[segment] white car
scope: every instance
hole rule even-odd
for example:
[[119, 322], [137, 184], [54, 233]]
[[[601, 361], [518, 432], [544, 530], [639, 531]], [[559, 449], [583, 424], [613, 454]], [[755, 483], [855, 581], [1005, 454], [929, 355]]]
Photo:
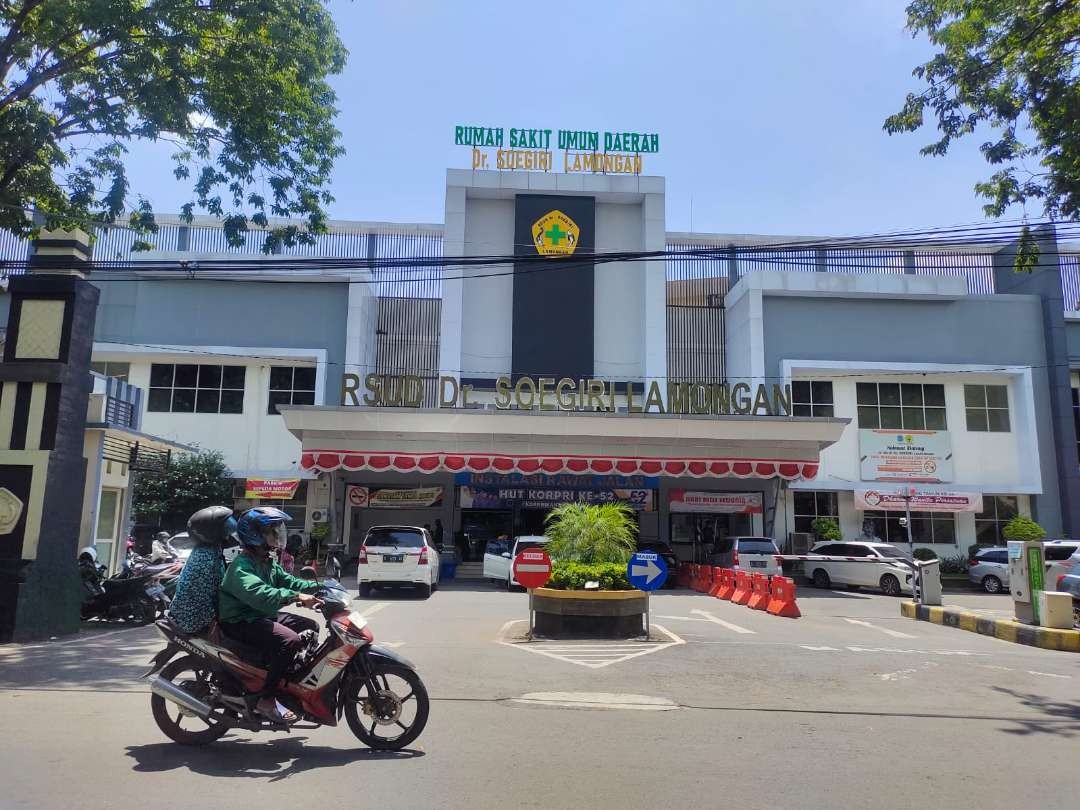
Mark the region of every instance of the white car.
[[485, 578], [493, 581], [498, 584], [504, 584], [508, 591], [519, 585], [512, 575], [512, 563], [517, 554], [526, 549], [540, 547], [546, 544], [549, 540], [546, 536], [527, 535], [518, 537], [511, 541], [489, 541], [485, 552], [483, 573]]
[[807, 577], [819, 588], [829, 588], [836, 585], [878, 588], [884, 593], [891, 596], [913, 593], [913, 571], [904, 553], [887, 543], [871, 542], [826, 542], [816, 543], [810, 550], [810, 555], [852, 557], [876, 559], [881, 562], [843, 561], [804, 561], [804, 570]]
[[440, 562], [439, 555], [428, 532], [423, 527], [386, 525], [370, 527], [359, 550], [357, 579], [359, 596], [368, 596], [373, 588], [395, 585], [415, 585], [426, 599], [438, 587]]
[[1080, 541], [1072, 540], [1048, 540], [1043, 543], [1044, 561], [1047, 569], [1044, 580], [1048, 589], [1053, 588], [1059, 577], [1070, 574], [1080, 574]]
[[768, 576], [782, 576], [782, 569], [780, 552], [772, 538], [757, 536], [739, 536], [734, 538], [735, 543], [734, 547], [735, 553], [733, 566], [734, 570], [742, 570], [752, 573], [758, 573]]

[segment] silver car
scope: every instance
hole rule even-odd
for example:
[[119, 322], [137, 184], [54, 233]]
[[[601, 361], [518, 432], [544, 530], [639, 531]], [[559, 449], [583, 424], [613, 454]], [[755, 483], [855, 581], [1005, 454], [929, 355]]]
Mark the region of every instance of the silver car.
[[969, 580], [974, 584], [978, 585], [988, 593], [1001, 593], [1009, 588], [1009, 568], [1006, 547], [988, 547], [979, 550], [975, 556], [969, 562]]

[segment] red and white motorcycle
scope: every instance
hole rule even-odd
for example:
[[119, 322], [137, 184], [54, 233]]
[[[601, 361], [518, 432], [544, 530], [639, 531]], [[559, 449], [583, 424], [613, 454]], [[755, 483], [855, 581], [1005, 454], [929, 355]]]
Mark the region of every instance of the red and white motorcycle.
[[151, 707], [156, 724], [171, 740], [188, 745], [210, 744], [234, 728], [252, 731], [281, 731], [336, 726], [343, 714], [351, 731], [367, 746], [381, 750], [400, 750], [416, 739], [425, 727], [429, 712], [428, 692], [412, 664], [394, 652], [376, 645], [365, 618], [349, 609], [351, 599], [336, 581], [327, 580], [317, 595], [329, 634], [321, 644], [313, 632], [279, 688], [277, 700], [296, 714], [299, 721], [288, 726], [268, 720], [254, 710], [265, 675], [260, 652], [225, 637], [183, 634], [167, 619], [156, 623], [169, 645], [151, 661]]

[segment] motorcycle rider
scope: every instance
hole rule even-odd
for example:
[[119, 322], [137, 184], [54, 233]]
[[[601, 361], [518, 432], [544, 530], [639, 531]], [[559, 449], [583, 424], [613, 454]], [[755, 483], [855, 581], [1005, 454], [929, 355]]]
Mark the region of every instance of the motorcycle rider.
[[295, 714], [281, 706], [274, 698], [274, 692], [301, 644], [300, 633], [319, 630], [317, 623], [305, 617], [278, 611], [294, 601], [310, 609], [319, 603], [311, 594], [320, 588], [319, 582], [300, 579], [286, 573], [271, 555], [274, 550], [284, 546], [286, 539], [285, 527], [289, 516], [277, 508], [263, 506], [249, 509], [238, 520], [237, 531], [243, 550], [228, 567], [219, 592], [219, 622], [226, 635], [242, 643], [265, 650], [269, 658], [266, 677], [257, 707], [258, 712], [275, 722], [287, 723], [296, 721]]
[[180, 575], [169, 613], [174, 622], [184, 633], [195, 634], [203, 631], [209, 627], [217, 615], [218, 603], [218, 590], [225, 573], [225, 566], [222, 554], [222, 544], [237, 533], [237, 522], [231, 509], [225, 506], [210, 506], [196, 512], [189, 518], [187, 525], [189, 535], [196, 547], [192, 550]]
[[175, 551], [170, 544], [171, 535], [165, 531], [159, 531], [153, 540], [150, 558], [151, 563], [158, 563], [172, 560], [176, 558]]

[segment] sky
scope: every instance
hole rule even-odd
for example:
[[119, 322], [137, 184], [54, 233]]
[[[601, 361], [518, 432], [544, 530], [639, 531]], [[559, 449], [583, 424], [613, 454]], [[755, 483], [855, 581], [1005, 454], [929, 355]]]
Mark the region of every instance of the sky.
[[[445, 168], [469, 168], [470, 149], [453, 145], [454, 125], [659, 132], [660, 154], [645, 156], [645, 173], [666, 177], [667, 230], [784, 235], [852, 235], [984, 221], [973, 185], [991, 173], [978, 151], [979, 137], [957, 143], [946, 158], [920, 157], [918, 148], [934, 139], [935, 129], [891, 137], [881, 129], [885, 117], [899, 109], [907, 92], [923, 90], [910, 71], [933, 53], [927, 40], [909, 35], [902, 0], [667, 0], [549, 4], [415, 0], [375, 3], [358, 0], [329, 0], [341, 36], [351, 54], [345, 71], [331, 80], [339, 97], [338, 125], [346, 152], [335, 165], [329, 214], [334, 219], [441, 223], [443, 218]], [[130, 165], [133, 193], [145, 195], [158, 212], [176, 212], [190, 191], [172, 178], [166, 146], [134, 148]]]

